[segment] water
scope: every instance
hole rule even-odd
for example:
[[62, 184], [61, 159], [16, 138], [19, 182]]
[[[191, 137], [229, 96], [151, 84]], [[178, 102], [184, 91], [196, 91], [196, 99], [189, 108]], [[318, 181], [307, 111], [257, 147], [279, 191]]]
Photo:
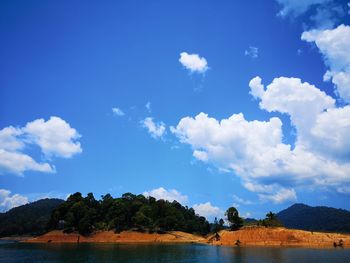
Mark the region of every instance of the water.
[[316, 263], [328, 262], [346, 263], [350, 262], [350, 249], [315, 249], [293, 248], [252, 248], [222, 247], [210, 246], [195, 244], [163, 244], [165, 245], [154, 244], [143, 245], [101, 244], [26, 244], [0, 241], [0, 262], [4, 262], [9, 263], [16, 262], [48, 262], [52, 263], [61, 262], [93, 262], [154, 263], [168, 263], [179, 262], [192, 263], [196, 262], [201, 263], [213, 262], [260, 263], [281, 263], [279, 262]]

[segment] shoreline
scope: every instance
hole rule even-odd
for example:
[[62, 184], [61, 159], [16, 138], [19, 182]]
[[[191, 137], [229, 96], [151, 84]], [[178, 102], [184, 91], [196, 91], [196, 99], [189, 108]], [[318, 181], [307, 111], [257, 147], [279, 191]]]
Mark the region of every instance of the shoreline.
[[55, 244], [64, 243], [104, 243], [127, 244], [163, 244], [161, 243], [174, 244], [198, 244], [218, 246], [243, 247], [278, 247], [323, 248], [334, 248], [333, 243], [338, 243], [341, 239], [344, 245], [340, 248], [350, 248], [350, 234], [330, 233], [315, 232], [300, 230], [288, 229], [280, 227], [276, 228], [254, 227], [246, 227], [236, 231], [223, 230], [219, 232], [220, 240], [215, 240], [215, 234], [203, 237], [188, 233], [177, 231], [170, 231], [164, 234], [152, 233], [145, 233], [133, 231], [125, 231], [118, 233], [111, 231], [102, 231], [96, 232], [88, 236], [83, 236], [77, 233], [66, 234], [58, 230], [52, 231], [40, 236], [19, 241], [26, 243], [51, 243]]
[[14, 241], [23, 242], [30, 239], [34, 238], [34, 236], [10, 236], [8, 237], [0, 237], [0, 240], [9, 241]]

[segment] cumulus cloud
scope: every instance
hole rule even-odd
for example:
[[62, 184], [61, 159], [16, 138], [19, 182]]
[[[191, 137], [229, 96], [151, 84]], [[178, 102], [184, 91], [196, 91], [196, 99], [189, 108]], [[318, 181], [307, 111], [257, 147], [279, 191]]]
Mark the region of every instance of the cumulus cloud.
[[142, 126], [147, 129], [149, 133], [153, 138], [158, 139], [156, 138], [161, 138], [165, 135], [166, 129], [166, 127], [164, 123], [162, 122], [157, 122], [159, 123], [154, 122], [152, 117], [148, 117], [141, 121]]
[[193, 205], [193, 210], [194, 208], [195, 212], [201, 216], [208, 217], [215, 217], [213, 216], [219, 217], [223, 217], [224, 212], [218, 207], [214, 206], [209, 202], [204, 203], [198, 204]]
[[[282, 122], [279, 118], [273, 117], [266, 121], [247, 121], [242, 113], [234, 114], [227, 119], [217, 120], [204, 113], [200, 113], [195, 117], [185, 117], [181, 119], [177, 126], [171, 129], [182, 143], [188, 144], [192, 147], [194, 157], [202, 161], [209, 162], [221, 170], [230, 171], [239, 176], [245, 188], [258, 194], [261, 200], [269, 200], [277, 203], [296, 200], [297, 196], [294, 187], [326, 187], [334, 189], [350, 183], [350, 177], [348, 173], [350, 169], [350, 149], [346, 134], [350, 134], [350, 123], [349, 106], [341, 108], [336, 108], [334, 99], [323, 92], [313, 85], [296, 78], [287, 78], [283, 77], [274, 79], [272, 83], [265, 88], [261, 82], [261, 78], [257, 77], [250, 81], [252, 95], [260, 101], [260, 108], [267, 111], [283, 113], [289, 115], [293, 126], [295, 126], [297, 133], [297, 137], [294, 148], [290, 144], [283, 143]], [[328, 131], [332, 127], [332, 132]]]
[[0, 189], [0, 209], [4, 211], [6, 211], [12, 208], [28, 203], [28, 198], [24, 196], [17, 194], [11, 195], [11, 191], [4, 189]]
[[246, 55], [244, 56], [248, 56], [254, 59], [257, 58], [258, 58], [258, 48], [253, 46], [249, 46], [249, 48], [245, 50], [244, 54]]
[[186, 52], [181, 52], [180, 55], [179, 62], [188, 70], [192, 73], [196, 72], [199, 73], [203, 73], [207, 71], [208, 70], [208, 66], [207, 61], [204, 57], [201, 57], [197, 54], [189, 54]]
[[113, 114], [117, 116], [124, 116], [125, 114], [120, 108], [114, 107], [112, 109]]
[[21, 129], [10, 126], [6, 127], [1, 130], [0, 131], [0, 147], [4, 150], [15, 151], [23, 148], [24, 147], [24, 143], [20, 140], [17, 138], [23, 134], [23, 132]]
[[0, 132], [0, 173], [5, 173], [7, 172], [21, 175], [27, 170], [50, 173], [55, 172], [55, 167], [46, 162], [37, 162], [30, 156], [24, 152], [29, 145], [35, 145], [39, 146], [43, 154], [48, 158], [55, 156], [65, 158], [69, 158], [82, 151], [80, 144], [77, 140], [81, 137], [76, 130], [70, 127], [70, 125], [59, 117], [51, 117], [47, 122], [43, 119], [38, 119], [31, 122], [27, 123], [25, 127], [15, 128], [11, 126], [3, 128]]
[[28, 136], [31, 141], [39, 146], [45, 155], [49, 157], [56, 156], [65, 158], [69, 158], [78, 153], [82, 152], [81, 146], [77, 139], [81, 138], [80, 134], [65, 121], [58, 117], [51, 117], [47, 122], [43, 119], [38, 119], [34, 121], [27, 123], [23, 130]]
[[166, 190], [165, 188], [161, 187], [157, 188], [150, 191], [146, 191], [142, 194], [147, 197], [150, 196], [151, 196], [157, 199], [161, 199], [170, 201], [171, 202], [175, 200], [180, 203], [184, 204], [187, 203], [188, 199], [188, 196], [182, 194], [178, 191], [174, 189], [172, 189]]
[[314, 42], [323, 56], [326, 66], [327, 64], [328, 70], [324, 76], [324, 80], [331, 80], [335, 86], [337, 92], [342, 99], [350, 104], [350, 47], [349, 43], [350, 35], [350, 26], [344, 25], [339, 25], [338, 27], [330, 30], [315, 30], [307, 31], [302, 34], [301, 39], [310, 42]]
[[250, 94], [256, 99], [261, 98], [263, 96], [264, 92], [264, 87], [261, 82], [263, 80], [258, 76], [249, 81], [249, 86], [251, 90], [250, 89]]

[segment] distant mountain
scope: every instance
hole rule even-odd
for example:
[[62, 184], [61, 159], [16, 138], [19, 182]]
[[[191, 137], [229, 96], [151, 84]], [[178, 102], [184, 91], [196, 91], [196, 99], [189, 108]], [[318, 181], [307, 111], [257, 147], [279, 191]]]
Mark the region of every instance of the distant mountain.
[[53, 210], [65, 201], [58, 199], [42, 199], [37, 201], [24, 205], [14, 208], [4, 213], [0, 213], [0, 237], [18, 235], [34, 235], [41, 234], [45, 232], [48, 221]]
[[313, 231], [338, 232], [350, 233], [350, 212], [346, 210], [341, 209], [337, 209], [323, 206], [313, 207], [303, 204], [295, 204], [290, 207], [282, 211], [277, 214], [278, 219], [282, 222], [285, 227], [289, 228]]

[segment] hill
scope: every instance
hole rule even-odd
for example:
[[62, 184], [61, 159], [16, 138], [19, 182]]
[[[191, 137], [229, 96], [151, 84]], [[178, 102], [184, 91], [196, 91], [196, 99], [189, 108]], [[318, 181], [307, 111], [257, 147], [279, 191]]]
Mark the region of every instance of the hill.
[[341, 209], [337, 209], [323, 206], [313, 207], [303, 204], [295, 204], [290, 207], [282, 211], [277, 214], [277, 218], [282, 222], [285, 227], [289, 228], [305, 230], [313, 231], [336, 232], [350, 233], [350, 212], [346, 210]]
[[51, 214], [54, 209], [64, 202], [63, 200], [59, 199], [43, 199], [24, 205], [14, 208], [4, 213], [0, 213], [0, 237], [22, 235], [38, 235], [44, 233]]

